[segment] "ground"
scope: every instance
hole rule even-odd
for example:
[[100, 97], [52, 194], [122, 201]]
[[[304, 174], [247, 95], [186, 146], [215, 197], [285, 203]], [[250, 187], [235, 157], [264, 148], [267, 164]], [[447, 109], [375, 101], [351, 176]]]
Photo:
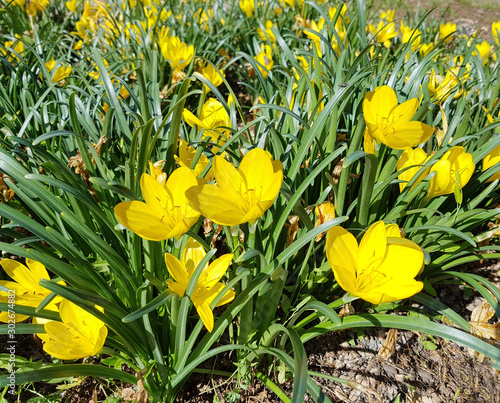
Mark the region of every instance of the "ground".
[[493, 22], [500, 21], [500, 0], [374, 0], [374, 10], [396, 9], [396, 17], [403, 18], [407, 12], [412, 14], [417, 20], [425, 15], [425, 11], [435, 8], [429, 16], [438, 19], [442, 17], [445, 22], [457, 23], [457, 29], [471, 28], [476, 29], [479, 36], [484, 39], [491, 39], [491, 27]]

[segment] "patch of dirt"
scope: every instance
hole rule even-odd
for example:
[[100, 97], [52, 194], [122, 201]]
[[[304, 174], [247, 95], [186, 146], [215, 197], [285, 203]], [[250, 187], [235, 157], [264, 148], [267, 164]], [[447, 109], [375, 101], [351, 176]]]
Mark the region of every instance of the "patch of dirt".
[[500, 1], [496, 0], [407, 0], [403, 2], [403, 6], [397, 13], [400, 17], [404, 16], [407, 12], [413, 13], [418, 10], [418, 18], [422, 18], [426, 10], [437, 8], [427, 17], [439, 19], [442, 15], [445, 22], [457, 23], [457, 30], [464, 30], [469, 33], [477, 29], [478, 36], [488, 40], [492, 40], [491, 31], [492, 22], [500, 21]]
[[436, 338], [427, 347], [437, 349], [429, 350], [423, 344], [431, 339], [415, 332], [398, 331], [395, 351], [388, 359], [384, 360], [377, 356], [389, 334], [387, 330], [368, 329], [361, 334], [349, 331], [343, 334], [330, 334], [322, 336], [309, 345], [307, 349], [312, 352], [309, 356], [309, 369], [315, 371], [355, 382], [361, 386], [354, 388], [320, 378], [315, 379], [334, 402], [391, 402], [399, 394], [401, 399], [410, 402], [426, 402], [430, 403], [449, 402], [500, 402], [500, 378], [489, 365], [481, 363], [464, 348], [452, 342]]

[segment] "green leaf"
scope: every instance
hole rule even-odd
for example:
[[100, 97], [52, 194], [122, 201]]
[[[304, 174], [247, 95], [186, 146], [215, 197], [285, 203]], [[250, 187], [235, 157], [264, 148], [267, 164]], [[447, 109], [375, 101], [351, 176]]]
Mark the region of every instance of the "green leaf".
[[[46, 381], [55, 378], [69, 377], [70, 376], [76, 377], [80, 376], [99, 377], [107, 379], [115, 379], [129, 383], [137, 384], [137, 378], [129, 373], [123, 371], [105, 367], [104, 366], [83, 364], [70, 364], [66, 365], [52, 366], [48, 368], [43, 368], [36, 370], [21, 372], [16, 372], [15, 377], [15, 383], [16, 385], [34, 382]], [[0, 387], [4, 387], [10, 384], [10, 381], [6, 375], [0, 376]]]
[[[44, 325], [34, 324], [30, 324], [18, 323], [20, 324], [15, 324], [14, 331], [15, 329], [15, 334], [26, 334], [45, 333], [45, 330]], [[9, 334], [9, 325], [5, 324], [6, 325], [0, 325], [0, 334], [5, 335]]]

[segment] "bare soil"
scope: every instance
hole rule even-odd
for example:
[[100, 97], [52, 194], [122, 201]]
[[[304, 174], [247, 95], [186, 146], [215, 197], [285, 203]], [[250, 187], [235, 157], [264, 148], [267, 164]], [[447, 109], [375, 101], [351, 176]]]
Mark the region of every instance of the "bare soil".
[[438, 19], [443, 18], [443, 21], [457, 24], [457, 30], [463, 30], [467, 32], [474, 32], [476, 29], [478, 37], [488, 40], [492, 40], [491, 31], [492, 22], [500, 21], [500, 0], [401, 0], [401, 5], [397, 10], [397, 16], [402, 17], [408, 12], [415, 16], [415, 12], [417, 12], [416, 18], [422, 18], [426, 11], [435, 8], [431, 13], [428, 18]]

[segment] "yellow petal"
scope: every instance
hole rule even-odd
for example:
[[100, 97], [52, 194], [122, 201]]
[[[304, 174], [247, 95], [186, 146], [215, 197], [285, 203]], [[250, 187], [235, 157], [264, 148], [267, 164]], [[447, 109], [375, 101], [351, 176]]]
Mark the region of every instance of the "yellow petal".
[[141, 187], [141, 191], [148, 208], [152, 210], [152, 214], [156, 215], [161, 217], [165, 212], [165, 208], [167, 204], [168, 196], [167, 192], [163, 186], [149, 174], [144, 173], [141, 177], [140, 185]]
[[358, 245], [356, 240], [353, 235], [340, 226], [334, 226], [328, 231], [325, 248], [328, 262], [332, 268], [336, 279], [340, 286], [346, 291], [351, 292], [356, 289], [356, 276], [358, 256]]
[[464, 187], [469, 181], [473, 174], [475, 169], [475, 165], [473, 161], [472, 154], [466, 153], [458, 157], [459, 173], [460, 183], [460, 187]]
[[235, 294], [234, 290], [230, 289], [231, 290], [228, 290], [217, 304], [216, 306], [218, 307], [226, 304], [230, 302], [235, 299]]
[[391, 238], [388, 242], [386, 254], [378, 269], [388, 277], [393, 279], [410, 278], [414, 278], [419, 273], [423, 266], [424, 258], [423, 252], [417, 244], [407, 239], [401, 238]]
[[199, 119], [187, 109], [184, 109], [182, 115], [185, 121], [193, 128], [196, 124], [199, 128], [203, 128], [207, 129], [206, 125]]
[[401, 235], [399, 227], [397, 224], [387, 224], [386, 227], [386, 235], [388, 238], [391, 237], [401, 238]]
[[389, 281], [382, 285], [371, 289], [368, 291], [359, 291], [352, 293], [354, 295], [373, 304], [377, 304], [394, 301], [411, 297], [419, 292], [423, 289], [423, 283], [412, 279], [403, 279], [401, 280], [397, 280]]
[[183, 289], [182, 296], [180, 293], [176, 292], [180, 297], [184, 296], [184, 293], [189, 281], [189, 276], [186, 268], [181, 261], [171, 254], [165, 252], [165, 261], [167, 269], [169, 273], [173, 278]]
[[186, 286], [184, 285], [182, 285], [170, 279], [167, 279], [166, 282], [168, 288], [174, 293], [181, 297], [183, 297], [185, 294]]
[[[184, 167], [180, 167], [173, 171], [173, 172], [167, 180], [166, 185], [166, 191], [170, 198], [170, 203], [174, 206], [178, 206], [187, 205], [188, 203], [185, 193], [190, 187], [199, 185], [197, 179], [194, 173], [188, 168]], [[171, 208], [168, 202], [167, 204], [167, 208]]]
[[[394, 109], [398, 106], [398, 102], [397, 97], [394, 91], [391, 87], [385, 85], [380, 87], [376, 88], [371, 98], [371, 101], [369, 101], [368, 108], [374, 115], [378, 115], [380, 117], [389, 117], [390, 113]], [[365, 113], [365, 102], [363, 102], [363, 113]]]
[[[184, 248], [182, 255], [182, 262], [187, 270], [190, 276], [192, 275], [199, 264], [207, 254], [201, 244], [193, 238], [189, 238], [189, 239]], [[204, 267], [203, 271], [206, 271], [208, 267], [208, 262]]]
[[247, 153], [242, 160], [239, 166], [238, 171], [245, 182], [246, 186], [246, 189], [257, 189], [263, 186], [263, 185], [274, 172], [271, 158], [269, 156], [262, 148], [254, 148]]
[[378, 221], [369, 227], [362, 239], [359, 246], [359, 250], [357, 272], [359, 278], [366, 271], [370, 271], [377, 267], [383, 259], [386, 252], [387, 240], [386, 227], [383, 221]]
[[222, 277], [226, 272], [233, 258], [233, 254], [225, 254], [214, 261], [210, 264], [208, 268], [203, 277], [203, 282], [199, 285], [201, 286], [209, 288], [213, 287]]
[[397, 123], [397, 125], [407, 123], [412, 119], [416, 112], [418, 108], [418, 98], [414, 98], [402, 103], [393, 110], [391, 114], [391, 118], [393, 122]]
[[220, 156], [215, 156], [213, 162], [213, 167], [214, 173], [218, 187], [226, 193], [226, 198], [229, 198], [231, 201], [236, 202], [241, 199], [240, 192], [245, 192], [246, 189], [244, 181], [241, 175], [233, 165]]
[[364, 140], [363, 147], [365, 152], [367, 153], [374, 154], [375, 152], [375, 142], [367, 127], [364, 132]]
[[434, 131], [433, 128], [426, 124], [420, 122], [412, 121], [404, 124], [392, 127], [394, 131], [385, 135], [385, 144], [394, 149], [405, 149], [410, 147], [414, 147], [428, 140]]
[[211, 310], [209, 305], [206, 301], [202, 302], [201, 303], [193, 300], [193, 302], [198, 314], [200, 317], [203, 323], [210, 333], [213, 329], [214, 323], [214, 319], [212, 310]]
[[137, 201], [119, 203], [114, 209], [115, 214], [119, 222], [125, 227], [145, 239], [156, 241], [160, 241], [168, 238], [168, 236], [172, 230], [174, 224], [166, 214], [159, 215], [145, 203]]
[[229, 225], [227, 226], [237, 225], [246, 221], [242, 221], [247, 211], [244, 207], [240, 208], [241, 203], [237, 204], [232, 200], [227, 198], [227, 192], [214, 185], [202, 185], [198, 186], [192, 187], [185, 192], [191, 206], [202, 214], [216, 223], [222, 225]]
[[[32, 289], [47, 295], [51, 293], [38, 284], [41, 278], [50, 279], [46, 270], [41, 264], [30, 263], [36, 271], [34, 272], [29, 268], [17, 261], [10, 259], [1, 259], [0, 264], [4, 270], [13, 280], [29, 290]], [[34, 262], [27, 259], [27, 262]]]
[[431, 178], [429, 188], [427, 193], [429, 198], [450, 193], [453, 192], [453, 186], [450, 187], [451, 177], [451, 163], [447, 160], [440, 160], [434, 164], [431, 168], [431, 172], [436, 172], [435, 176]]

